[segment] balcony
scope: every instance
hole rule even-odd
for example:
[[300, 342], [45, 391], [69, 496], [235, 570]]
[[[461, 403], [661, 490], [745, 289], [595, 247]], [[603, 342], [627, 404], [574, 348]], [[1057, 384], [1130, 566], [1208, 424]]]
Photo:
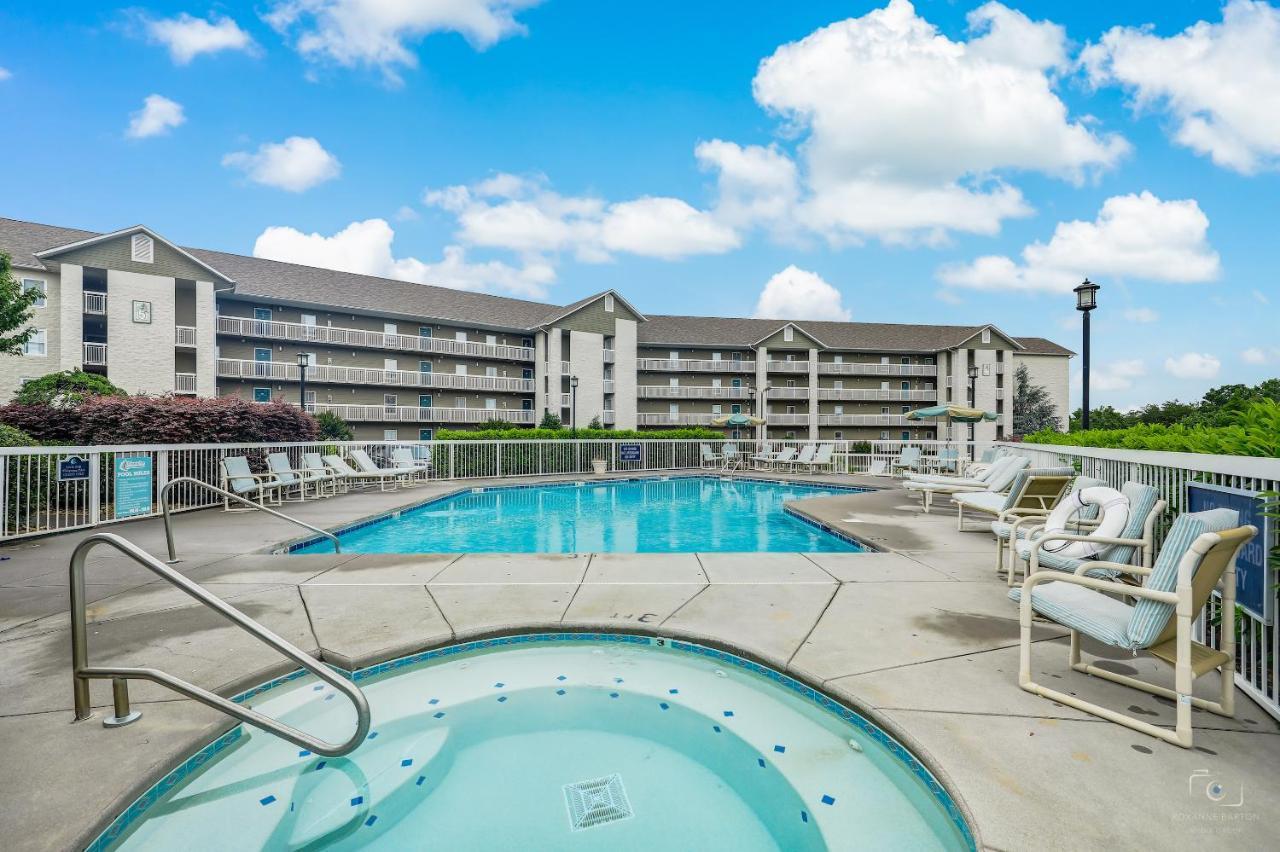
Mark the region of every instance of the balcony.
[[937, 376], [937, 365], [931, 364], [918, 365], [902, 364], [827, 362], [819, 362], [818, 369], [819, 374], [848, 375], [903, 376]]
[[546, 373], [550, 376], [560, 375], [561, 376], [571, 376], [570, 361], [559, 361], [559, 373], [556, 372], [556, 362], [546, 362], [545, 367]]
[[611, 394], [615, 393], [615, 381], [611, 379], [605, 379], [603, 382], [603, 393], [607, 394]]
[[922, 424], [917, 421], [910, 421], [903, 415], [832, 414], [819, 414], [818, 419], [819, 426], [915, 426], [928, 425], [932, 428], [932, 424]]
[[643, 426], [710, 426], [713, 418], [723, 416], [710, 413], [680, 413], [674, 414], [659, 412], [650, 412], [637, 414], [637, 424]]
[[[533, 393], [535, 383], [533, 379], [462, 375], [443, 373], [390, 370], [315, 365], [307, 369], [307, 381], [321, 384], [376, 385], [406, 387], [516, 393]], [[299, 380], [299, 367], [293, 363], [230, 359], [217, 359], [217, 371], [218, 377], [274, 380], [291, 382]]]
[[108, 364], [107, 355], [107, 344], [103, 343], [95, 343], [85, 342], [83, 345], [83, 364], [86, 366], [104, 366]]
[[807, 426], [811, 420], [807, 413], [768, 413], [766, 420], [769, 425], [794, 426]]
[[175, 394], [195, 394], [197, 391], [197, 376], [193, 373], [175, 373]]
[[709, 372], [732, 373], [754, 373], [756, 362], [736, 359], [722, 360], [637, 358], [637, 370], [641, 372]]
[[615, 422], [615, 410], [607, 409], [602, 412], [602, 423], [605, 425], [613, 425]]
[[809, 397], [809, 387], [771, 387], [766, 392], [766, 399], [786, 400], [788, 399], [795, 400], [807, 400]]
[[767, 368], [769, 372], [798, 373], [807, 373], [809, 370], [809, 361], [783, 361], [771, 360], [767, 362]]
[[610, 364], [615, 363], [615, 350], [605, 348], [607, 349], [603, 349], [603, 363]]
[[501, 345], [441, 338], [393, 334], [366, 330], [224, 316], [218, 316], [218, 334], [291, 341], [299, 343], [320, 343], [359, 348], [385, 349], [517, 361], [534, 361], [534, 348]]
[[179, 325], [175, 327], [175, 345], [181, 347], [196, 347], [196, 327]]
[[491, 420], [501, 420], [515, 424], [530, 425], [534, 424], [534, 412], [530, 410], [511, 409], [429, 407], [371, 405], [313, 404], [308, 406], [308, 410], [317, 413], [330, 412], [349, 422], [405, 422], [428, 423], [481, 423]]
[[637, 397], [641, 399], [726, 399], [743, 400], [748, 398], [747, 387], [686, 386], [640, 385], [637, 389]]
[[938, 391], [934, 389], [905, 390], [897, 389], [849, 389], [819, 388], [818, 400], [880, 401], [934, 401], [938, 399]]
[[83, 313], [94, 315], [105, 315], [107, 310], [107, 294], [98, 292], [83, 291]]

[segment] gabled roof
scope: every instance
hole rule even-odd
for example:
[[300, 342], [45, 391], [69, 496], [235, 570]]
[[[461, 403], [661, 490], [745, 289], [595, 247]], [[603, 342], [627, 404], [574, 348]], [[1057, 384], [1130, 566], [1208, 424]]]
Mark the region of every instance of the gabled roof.
[[109, 233], [92, 235], [33, 252], [34, 257], [42, 263], [47, 259], [53, 259], [60, 255], [83, 248], [131, 236], [138, 233], [143, 233], [209, 272], [218, 281], [234, 285], [235, 281], [212, 266], [143, 225], [137, 225]]
[[964, 340], [962, 343], [967, 342], [973, 338], [978, 336], [981, 332], [989, 330], [1003, 337], [1015, 345], [1019, 349], [1024, 348], [1017, 338], [1007, 334], [997, 327], [991, 324], [987, 324], [978, 327], [976, 331]]
[[1016, 340], [1023, 348], [1022, 354], [1031, 355], [1075, 356], [1075, 352], [1052, 341], [1037, 337], [1023, 337]]
[[635, 315], [642, 322], [646, 321], [647, 317], [637, 309], [616, 290], [610, 289], [586, 297], [563, 307], [553, 307], [548, 313], [546, 317], [539, 325], [544, 327], [550, 326], [589, 305], [603, 298], [607, 295], [611, 295]]
[[771, 337], [783, 331], [788, 327], [792, 328], [799, 331], [807, 337], [824, 348], [830, 348], [816, 335], [811, 333], [794, 321], [781, 321], [782, 324], [758, 339], [750, 345], [754, 347]]

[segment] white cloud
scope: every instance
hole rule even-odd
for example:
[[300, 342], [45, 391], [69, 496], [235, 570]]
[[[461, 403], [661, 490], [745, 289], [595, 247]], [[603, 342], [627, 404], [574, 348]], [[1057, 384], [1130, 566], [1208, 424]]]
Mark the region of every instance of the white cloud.
[[341, 169], [341, 163], [314, 138], [293, 136], [279, 143], [264, 143], [254, 152], [235, 152], [225, 155], [221, 161], [224, 166], [241, 170], [254, 182], [294, 192], [301, 192], [339, 176]]
[[815, 273], [790, 265], [768, 280], [760, 294], [753, 316], [763, 318], [796, 319], [812, 319], [838, 321], [850, 321], [851, 312], [843, 306], [841, 292]]
[[1280, 167], [1280, 10], [1265, 2], [1230, 0], [1223, 9], [1222, 23], [1198, 22], [1178, 34], [1163, 39], [1149, 28], [1115, 27], [1104, 34], [1100, 42], [1087, 47], [1080, 57], [1094, 85], [1117, 84], [1132, 92], [1136, 109], [1163, 107], [1176, 121], [1175, 142], [1211, 158], [1216, 164], [1245, 174]]
[[145, 98], [143, 108], [131, 114], [130, 122], [126, 132], [127, 137], [138, 139], [165, 134], [170, 130], [183, 124], [186, 120], [183, 108], [179, 103], [157, 94], [151, 94]]
[[383, 218], [352, 223], [330, 237], [315, 232], [307, 234], [290, 227], [275, 226], [266, 228], [254, 243], [254, 256], [357, 273], [468, 290], [500, 290], [528, 297], [546, 296], [546, 286], [554, 281], [556, 272], [546, 263], [530, 262], [519, 268], [497, 261], [472, 263], [467, 260], [465, 248], [458, 246], [446, 247], [441, 262], [429, 263], [414, 257], [395, 258], [392, 249], [395, 232]]
[[4, 67], [0, 66], [0, 82], [8, 80], [12, 78], [12, 72], [8, 69]]
[[[1141, 359], [1127, 359], [1092, 366], [1090, 380], [1092, 389], [1106, 392], [1115, 391], [1125, 391], [1133, 388], [1136, 380], [1147, 375], [1147, 367]], [[1078, 390], [1082, 385], [1082, 373], [1078, 371], [1073, 375], [1072, 384]]]
[[526, 33], [526, 29], [515, 17], [518, 12], [537, 4], [541, 0], [277, 0], [263, 18], [281, 34], [294, 33], [296, 49], [307, 59], [332, 62], [344, 67], [366, 66], [379, 69], [390, 83], [400, 83], [398, 69], [417, 67], [417, 56], [410, 45], [437, 31], [461, 33], [475, 49], [483, 50], [507, 37]]
[[1192, 352], [1188, 352], [1179, 356], [1167, 358], [1164, 363], [1165, 371], [1176, 378], [1185, 379], [1211, 379], [1218, 375], [1221, 365], [1219, 359], [1212, 355]]
[[1266, 305], [1270, 303], [1269, 297], [1260, 291], [1261, 290], [1253, 289], [1251, 294], [1255, 301], [1261, 304]]
[[1208, 219], [1193, 199], [1164, 201], [1145, 191], [1140, 194], [1108, 197], [1094, 222], [1077, 220], [1058, 224], [1049, 243], [1034, 242], [1022, 250], [1020, 263], [1006, 256], [985, 255], [969, 263], [945, 265], [938, 272], [938, 278], [948, 285], [978, 289], [1068, 292], [1086, 276], [1095, 277], [1111, 276], [1174, 283], [1189, 283], [1213, 280], [1220, 273], [1219, 256], [1207, 242]]
[[396, 220], [401, 222], [410, 221], [415, 221], [420, 218], [420, 214], [412, 207], [408, 205], [402, 205], [397, 210], [395, 216]]
[[[1130, 146], [1118, 136], [1097, 134], [1084, 120], [1073, 120], [1054, 91], [1055, 71], [1066, 63], [1065, 33], [1055, 23], [1034, 21], [997, 3], [989, 3], [970, 13], [971, 39], [953, 42], [920, 16], [907, 0], [892, 0], [886, 8], [826, 26], [793, 43], [783, 45], [761, 63], [752, 86], [760, 106], [785, 120], [787, 135], [797, 138], [805, 193], [796, 205], [795, 219], [837, 245], [872, 237], [891, 242], [941, 242], [951, 230], [993, 235], [1005, 219], [1031, 213], [1019, 190], [998, 177], [1000, 171], [1029, 170], [1077, 181], [1089, 172], [1113, 166]], [[776, 179], [764, 192], [749, 184], [751, 202], [763, 196], [769, 217], [791, 191], [780, 166], [771, 163]], [[742, 150], [699, 148], [703, 164], [742, 168]], [[722, 183], [721, 196], [737, 201], [729, 210], [743, 210], [741, 172], [729, 172]]]
[[142, 23], [150, 40], [165, 45], [174, 64], [186, 65], [202, 54], [212, 54], [228, 50], [252, 52], [257, 49], [253, 39], [231, 18], [214, 14], [208, 19], [197, 18], [187, 13], [182, 13], [175, 17], [167, 19], [143, 19]]
[[1151, 308], [1143, 307], [1124, 310], [1122, 314], [1123, 318], [1128, 322], [1144, 324], [1154, 323], [1159, 320], [1159, 314]]
[[605, 249], [670, 260], [697, 254], [719, 254], [735, 248], [740, 244], [735, 232], [706, 213], [698, 210], [681, 200], [673, 198], [645, 197], [636, 200], [610, 205], [600, 228]]
[[1280, 360], [1280, 347], [1249, 347], [1240, 353], [1241, 360], [1248, 364], [1259, 365], [1263, 365]]
[[718, 173], [718, 198], [716, 213], [721, 220], [736, 227], [763, 222], [775, 227], [784, 226], [798, 201], [800, 192], [799, 179], [794, 161], [775, 146], [748, 145], [744, 147], [732, 142], [716, 139], [697, 144], [695, 155], [701, 167]]

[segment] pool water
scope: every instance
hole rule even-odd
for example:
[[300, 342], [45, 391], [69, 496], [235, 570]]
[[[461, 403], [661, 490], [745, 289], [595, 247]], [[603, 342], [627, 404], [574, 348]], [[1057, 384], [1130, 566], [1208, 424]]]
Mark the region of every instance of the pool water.
[[[344, 553], [443, 553], [462, 552], [539, 553], [630, 552], [830, 552], [862, 550], [858, 545], [783, 511], [784, 501], [865, 491], [860, 489], [712, 477], [681, 477], [478, 489], [402, 511], [387, 518], [338, 533]], [[332, 545], [324, 538], [293, 551], [304, 553], [332, 552]]]
[[[705, 648], [632, 636], [568, 641], [548, 636], [491, 640], [475, 650], [438, 656], [360, 680], [372, 707], [372, 726], [366, 742], [345, 758], [321, 758], [253, 728], [154, 800], [113, 849], [293, 849], [588, 850], [644, 852], [667, 849], [732, 850], [965, 849], [971, 845], [954, 805], [928, 773], [896, 743], [859, 716], [853, 725], [737, 659]], [[342, 695], [307, 675], [253, 696], [252, 707], [336, 742], [349, 735], [355, 714]]]

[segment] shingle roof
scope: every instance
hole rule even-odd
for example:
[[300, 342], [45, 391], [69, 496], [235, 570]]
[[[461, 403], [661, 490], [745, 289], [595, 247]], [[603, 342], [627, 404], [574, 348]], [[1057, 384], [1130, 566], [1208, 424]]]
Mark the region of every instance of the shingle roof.
[[1023, 337], [1016, 340], [1024, 346], [1025, 354], [1036, 355], [1049, 355], [1072, 356], [1075, 352], [1049, 340], [1037, 337]]
[[837, 322], [825, 321], [652, 315], [639, 329], [639, 344], [665, 345], [745, 347], [771, 335], [791, 322], [832, 349], [878, 351], [933, 352], [957, 346], [979, 333], [987, 325], [932, 325], [889, 323]]

